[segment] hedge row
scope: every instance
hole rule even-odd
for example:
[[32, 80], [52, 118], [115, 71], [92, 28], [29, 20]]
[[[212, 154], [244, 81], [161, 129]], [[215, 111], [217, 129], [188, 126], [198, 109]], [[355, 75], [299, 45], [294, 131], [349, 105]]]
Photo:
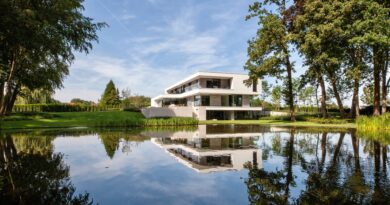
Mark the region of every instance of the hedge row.
[[120, 105], [116, 106], [93, 106], [69, 104], [26, 104], [24, 105], [14, 105], [13, 110], [13, 112], [19, 113], [22, 112], [96, 112], [103, 111], [122, 110], [126, 110], [130, 108], [124, 108]]

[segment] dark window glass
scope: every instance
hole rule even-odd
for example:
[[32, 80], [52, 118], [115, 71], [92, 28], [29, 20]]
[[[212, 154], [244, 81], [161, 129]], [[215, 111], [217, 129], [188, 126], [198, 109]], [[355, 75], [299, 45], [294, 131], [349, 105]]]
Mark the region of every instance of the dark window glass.
[[209, 106], [210, 104], [210, 96], [201, 96], [202, 106]]
[[252, 82], [253, 88], [253, 92], [257, 92], [257, 80], [253, 80], [253, 84]]
[[229, 106], [234, 106], [232, 107], [238, 106], [242, 106], [242, 95], [229, 95]]
[[221, 88], [221, 80], [219, 79], [209, 79], [211, 80], [207, 80], [206, 83], [206, 87], [209, 88]]
[[242, 95], [236, 95], [235, 97], [234, 95], [235, 106], [242, 106]]

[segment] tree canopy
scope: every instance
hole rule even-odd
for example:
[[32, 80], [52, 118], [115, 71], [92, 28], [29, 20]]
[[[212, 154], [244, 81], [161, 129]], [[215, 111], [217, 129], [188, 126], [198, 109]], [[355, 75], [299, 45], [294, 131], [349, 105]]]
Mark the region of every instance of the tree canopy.
[[[347, 117], [344, 100], [351, 99], [351, 107], [349, 116], [354, 118], [359, 115], [359, 92], [362, 86], [373, 86], [373, 94], [374, 116], [386, 112], [387, 94], [390, 84], [388, 73], [390, 50], [390, 5], [388, 1], [376, 0], [305, 0], [283, 1], [268, 0], [260, 2], [256, 2], [249, 6], [249, 18], [259, 16], [259, 27], [256, 37], [249, 40], [248, 51], [248, 60], [244, 66], [249, 72], [250, 76], [256, 75], [261, 76], [267, 75], [276, 77], [280, 79], [285, 79], [283, 92], [286, 98], [286, 103], [292, 110], [294, 106], [293, 98], [299, 93], [294, 91], [294, 83], [288, 71], [294, 72], [293, 65], [289, 60], [292, 48], [297, 48], [307, 69], [300, 79], [302, 84], [318, 85], [321, 91], [321, 109], [323, 117], [327, 117], [326, 100], [331, 96], [337, 103], [341, 116]], [[264, 7], [272, 3], [273, 7]], [[287, 76], [281, 75], [287, 71]]]
[[42, 0], [29, 1], [19, 0], [0, 1], [0, 116], [10, 112], [22, 86], [32, 90], [39, 89], [43, 89], [52, 91], [57, 88], [61, 88], [64, 77], [69, 74], [69, 66], [75, 58], [74, 52], [83, 52], [88, 53], [92, 48], [92, 42], [99, 40], [96, 32], [106, 25], [105, 23], [95, 23], [92, 18], [87, 17], [83, 15], [83, 0], [69, 0], [65, 1], [59, 0], [50, 1]]
[[[291, 120], [295, 122], [294, 99], [293, 84], [292, 80], [293, 64], [290, 60], [290, 46], [291, 40], [289, 37], [289, 24], [283, 20], [283, 15], [286, 11], [286, 1], [274, 0], [276, 1], [265, 1], [262, 3], [256, 2], [249, 7], [249, 14], [246, 19], [250, 19], [254, 17], [258, 17], [258, 24], [262, 26], [258, 29], [256, 37], [250, 40], [249, 39], [248, 52], [248, 60], [245, 65], [244, 68], [249, 71], [249, 75], [253, 78], [258, 77], [263, 77], [267, 75], [285, 79], [286, 85], [286, 91], [285, 93], [287, 105], [289, 104]], [[267, 9], [266, 5], [272, 5], [276, 7], [278, 12], [273, 12]]]

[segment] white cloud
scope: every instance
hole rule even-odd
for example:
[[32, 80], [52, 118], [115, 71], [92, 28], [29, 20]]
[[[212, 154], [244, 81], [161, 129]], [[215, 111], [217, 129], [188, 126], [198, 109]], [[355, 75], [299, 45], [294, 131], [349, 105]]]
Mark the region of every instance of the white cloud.
[[128, 21], [136, 18], [136, 16], [131, 14], [125, 14], [121, 16], [120, 15], [120, 19], [126, 21]]
[[[228, 44], [236, 37], [231, 35], [237, 28], [237, 19], [244, 18], [236, 6], [231, 6], [237, 2], [229, 2], [223, 7], [219, 4], [186, 4], [173, 13], [165, 13], [152, 19], [145, 18], [138, 13], [134, 13], [128, 8], [121, 8], [122, 16], [115, 17], [114, 9], [104, 7], [110, 17], [114, 16], [117, 21], [118, 26], [113, 25], [112, 28], [125, 28], [121, 39], [101, 37], [103, 43], [98, 46], [103, 50], [98, 54], [94, 51], [88, 56], [81, 55], [77, 57], [75, 63], [71, 68], [71, 74], [65, 82], [65, 88], [56, 92], [55, 97], [62, 101], [68, 101], [74, 97], [78, 97], [89, 100], [97, 101], [100, 97], [108, 80], [112, 79], [120, 89], [128, 87], [132, 92], [152, 97], [162, 93], [164, 88], [197, 71], [215, 71], [242, 72], [242, 65], [245, 58], [246, 50], [233, 50]], [[134, 30], [131, 23], [124, 25], [126, 21], [140, 23], [143, 27], [136, 27], [142, 30]], [[149, 3], [156, 4], [159, 0], [150, 0]], [[246, 36], [242, 44], [246, 44]], [[135, 17], [138, 21], [132, 21]]]

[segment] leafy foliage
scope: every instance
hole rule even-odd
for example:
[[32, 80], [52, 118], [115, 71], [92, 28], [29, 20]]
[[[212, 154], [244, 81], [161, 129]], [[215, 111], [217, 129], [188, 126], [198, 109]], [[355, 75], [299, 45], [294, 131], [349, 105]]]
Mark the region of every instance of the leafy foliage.
[[3, 115], [11, 111], [15, 100], [22, 86], [31, 90], [40, 89], [52, 91], [57, 88], [61, 88], [64, 77], [69, 74], [68, 68], [70, 64], [74, 59], [74, 52], [83, 52], [88, 53], [92, 47], [92, 42], [98, 39], [96, 32], [107, 24], [101, 23], [94, 23], [92, 19], [83, 15], [83, 0], [53, 1], [47, 1], [43, 0], [31, 1], [14, 0], [0, 2], [0, 80], [0, 90], [5, 91], [0, 93], [0, 114]]
[[[285, 80], [287, 87], [285, 94], [286, 98], [286, 101], [290, 108], [291, 121], [295, 121], [294, 106], [294, 95], [292, 81], [293, 64], [290, 60], [290, 50], [289, 48], [291, 41], [289, 34], [288, 24], [283, 19], [283, 15], [286, 10], [286, 1], [273, 0], [275, 1], [264, 1], [264, 3], [256, 2], [249, 7], [250, 14], [247, 17], [247, 19], [258, 17], [258, 24], [262, 26], [258, 29], [256, 37], [248, 41], [248, 54], [249, 58], [244, 67], [248, 71], [251, 78], [255, 78], [255, 76], [263, 77], [267, 75], [277, 77]], [[266, 9], [265, 5], [274, 5], [279, 12], [275, 13]], [[282, 77], [285, 72], [286, 74], [285, 78]]]

